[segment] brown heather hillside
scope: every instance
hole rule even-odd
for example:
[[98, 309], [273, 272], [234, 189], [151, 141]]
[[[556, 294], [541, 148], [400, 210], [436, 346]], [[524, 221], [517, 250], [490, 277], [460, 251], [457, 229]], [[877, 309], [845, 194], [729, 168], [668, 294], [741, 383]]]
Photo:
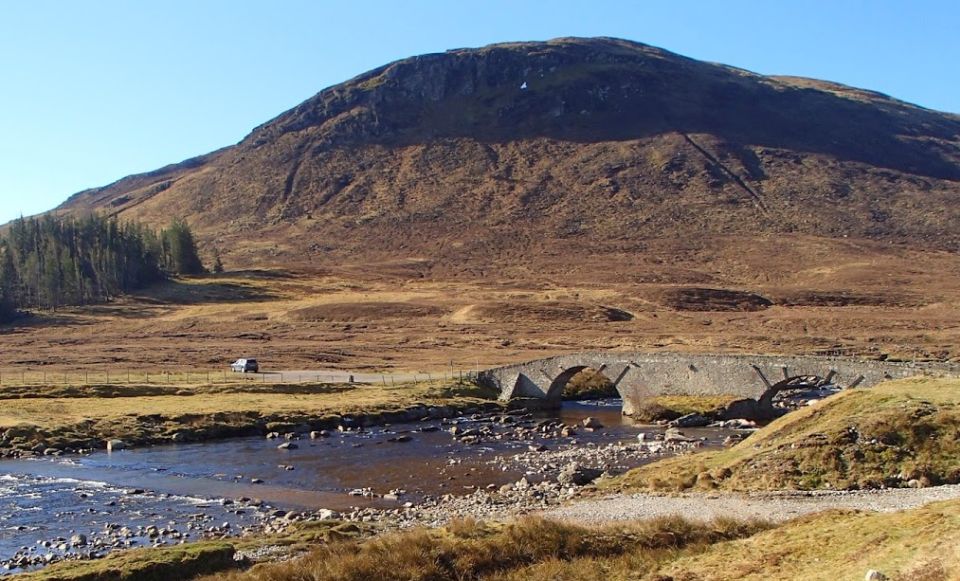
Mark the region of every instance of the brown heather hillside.
[[458, 269], [469, 275], [529, 263], [529, 253], [554, 245], [589, 256], [647, 250], [649, 241], [767, 234], [862, 238], [950, 250], [960, 248], [960, 117], [927, 110], [868, 91], [807, 79], [767, 77], [726, 66], [700, 62], [642, 44], [602, 38], [507, 44], [421, 56], [392, 63], [326, 90], [259, 127], [237, 145], [200, 158], [73, 196], [61, 209], [97, 209], [162, 223], [175, 213], [190, 219], [206, 242], [222, 245], [229, 263], [243, 265], [372, 258], [427, 258], [445, 272]]
[[205, 254], [216, 244], [229, 270], [265, 268], [199, 284], [173, 284], [107, 307], [56, 313], [57, 330], [36, 324], [0, 338], [7, 366], [135, 366], [162, 360], [180, 366], [214, 366], [236, 351], [258, 354], [273, 366], [447, 367], [451, 359], [486, 364], [588, 348], [785, 352], [839, 351], [869, 356], [948, 358], [960, 356], [960, 116], [931, 111], [872, 92], [810, 79], [764, 76], [622, 40], [600, 38], [505, 44], [415, 57], [389, 64], [326, 90], [252, 131], [240, 144], [71, 197], [58, 212], [104, 211], [161, 225], [178, 214], [193, 224]]

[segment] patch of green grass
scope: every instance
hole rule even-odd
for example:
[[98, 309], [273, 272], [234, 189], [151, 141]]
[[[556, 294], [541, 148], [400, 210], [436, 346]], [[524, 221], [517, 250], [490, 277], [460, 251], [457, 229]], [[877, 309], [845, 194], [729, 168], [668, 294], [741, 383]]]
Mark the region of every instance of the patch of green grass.
[[64, 562], [52, 565], [38, 572], [21, 575], [15, 578], [27, 581], [167, 581], [175, 579], [189, 579], [202, 575], [237, 567], [234, 557], [235, 549], [231, 543], [210, 541], [167, 547], [137, 549], [115, 553], [99, 560], [75, 562]]
[[708, 414], [714, 413], [722, 409], [737, 398], [733, 396], [723, 395], [708, 395], [704, 396], [686, 395], [665, 395], [650, 398], [639, 403], [633, 411], [632, 418], [642, 422], [652, 422], [662, 420], [672, 420], [691, 413]]
[[681, 490], [690, 488], [735, 490], [832, 488], [847, 489], [950, 483], [960, 482], [960, 379], [914, 378], [890, 382], [872, 388], [848, 390], [814, 406], [785, 415], [732, 448], [670, 458], [635, 469], [603, 485], [607, 489], [632, 490]]

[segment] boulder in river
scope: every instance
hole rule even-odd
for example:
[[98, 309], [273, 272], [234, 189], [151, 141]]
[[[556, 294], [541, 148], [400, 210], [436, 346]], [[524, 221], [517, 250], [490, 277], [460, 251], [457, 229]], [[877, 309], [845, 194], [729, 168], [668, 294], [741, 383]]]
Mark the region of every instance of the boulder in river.
[[123, 441], [119, 439], [111, 439], [106, 442], [106, 447], [108, 452], [123, 450], [127, 447], [127, 444]]
[[292, 442], [287, 441], [278, 445], [277, 448], [283, 450], [294, 450], [298, 448], [298, 445]]
[[672, 427], [686, 428], [697, 427], [704, 427], [709, 425], [713, 421], [709, 418], [697, 413], [691, 413], [671, 421], [667, 424]]
[[336, 511], [328, 509], [321, 509], [316, 512], [318, 518], [321, 520], [334, 520], [340, 518], [340, 514]]
[[671, 442], [675, 443], [679, 442], [680, 443], [693, 442], [694, 440], [686, 436], [682, 432], [675, 428], [670, 428], [665, 431], [664, 436], [664, 441], [669, 443]]
[[76, 534], [70, 537], [70, 544], [75, 547], [79, 547], [86, 546], [88, 542], [86, 536], [82, 534]]
[[574, 462], [565, 466], [558, 476], [557, 480], [561, 485], [568, 486], [572, 485], [583, 486], [592, 482], [602, 475], [603, 471], [599, 469], [584, 467], [579, 464]]
[[582, 425], [586, 428], [595, 429], [599, 429], [604, 427], [602, 423], [597, 419], [593, 417], [587, 417], [582, 421]]

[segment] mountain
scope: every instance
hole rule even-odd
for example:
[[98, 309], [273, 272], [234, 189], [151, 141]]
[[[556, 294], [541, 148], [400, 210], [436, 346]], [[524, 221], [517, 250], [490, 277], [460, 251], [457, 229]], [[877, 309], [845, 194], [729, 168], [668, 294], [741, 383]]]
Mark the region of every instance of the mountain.
[[445, 273], [467, 276], [556, 274], [583, 267], [602, 274], [604, 256], [617, 264], [618, 273], [644, 278], [636, 260], [676, 262], [678, 281], [688, 266], [698, 271], [692, 281], [740, 269], [748, 279], [766, 254], [779, 247], [788, 262], [771, 264], [772, 271], [793, 268], [792, 255], [815, 267], [819, 254], [850, 251], [852, 240], [882, 252], [888, 247], [950, 252], [960, 249], [960, 117], [922, 108], [878, 93], [818, 80], [761, 75], [724, 65], [695, 61], [652, 46], [623, 40], [563, 38], [545, 42], [511, 43], [418, 56], [394, 62], [329, 88], [257, 128], [235, 146], [72, 196], [57, 211], [103, 211], [160, 224], [177, 214], [192, 223], [205, 249], [217, 245], [229, 266], [347, 263], [366, 265], [408, 261], [421, 277]]

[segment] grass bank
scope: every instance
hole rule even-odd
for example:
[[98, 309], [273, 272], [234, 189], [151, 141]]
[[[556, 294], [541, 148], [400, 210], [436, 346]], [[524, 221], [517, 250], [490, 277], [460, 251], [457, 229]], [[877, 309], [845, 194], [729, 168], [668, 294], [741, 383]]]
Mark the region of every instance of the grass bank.
[[960, 482], [960, 379], [914, 378], [886, 383], [872, 388], [849, 390], [808, 408], [783, 416], [730, 449], [674, 457], [638, 468], [602, 485], [606, 490], [682, 490], [686, 489], [759, 490], [784, 489], [846, 489], [933, 485]]
[[[674, 516], [601, 527], [586, 527], [529, 517], [508, 523], [483, 523], [471, 520], [457, 521], [443, 529], [422, 529], [371, 537], [353, 524], [315, 523], [284, 538], [195, 543], [178, 547], [127, 551], [98, 561], [61, 563], [39, 572], [15, 577], [29, 581], [114, 581], [168, 579], [212, 581], [263, 581], [470, 580], [527, 581], [633, 579], [640, 581], [722, 581], [731, 580], [832, 581], [836, 579], [861, 579], [869, 568], [880, 571], [893, 581], [948, 581], [960, 575], [960, 501], [946, 501], [896, 513], [869, 513], [833, 510], [799, 518], [779, 525], [723, 519], [708, 523], [694, 523]], [[299, 557], [278, 562], [265, 562], [244, 570], [233, 558], [235, 551], [274, 544], [286, 545], [303, 552]]]
[[903, 512], [878, 514], [847, 511], [830, 511], [800, 518], [746, 539], [714, 545], [696, 556], [683, 556], [658, 570], [659, 579], [710, 581], [740, 580], [833, 581], [840, 579], [863, 579], [868, 569], [878, 570], [892, 580], [911, 581], [948, 581], [960, 578], [960, 501], [947, 501]]
[[724, 520], [706, 524], [696, 524], [677, 518], [664, 518], [624, 525], [590, 528], [526, 517], [513, 523], [488, 525], [469, 520], [457, 522], [444, 529], [425, 529], [385, 535], [368, 540], [327, 544], [298, 559], [280, 563], [263, 564], [244, 572], [229, 572], [207, 577], [204, 581], [361, 580], [521, 579], [530, 580], [623, 578], [625, 572], [651, 572], [678, 555], [695, 554], [716, 543], [748, 536], [766, 528], [763, 524]]
[[225, 542], [211, 541], [168, 547], [137, 549], [121, 552], [100, 560], [81, 562], [64, 562], [52, 565], [38, 572], [19, 575], [15, 579], [26, 581], [168, 581], [174, 579], [189, 579], [202, 575], [236, 567], [234, 546]]
[[119, 439], [134, 446], [183, 441], [197, 441], [281, 431], [332, 429], [345, 422], [367, 425], [453, 415], [461, 411], [498, 406], [484, 390], [468, 383], [448, 383], [436, 381], [392, 386], [307, 384], [254, 384], [181, 386], [169, 388], [142, 385], [36, 389], [29, 398], [16, 391], [7, 394], [0, 411], [0, 454], [9, 455], [104, 448], [108, 439]]

